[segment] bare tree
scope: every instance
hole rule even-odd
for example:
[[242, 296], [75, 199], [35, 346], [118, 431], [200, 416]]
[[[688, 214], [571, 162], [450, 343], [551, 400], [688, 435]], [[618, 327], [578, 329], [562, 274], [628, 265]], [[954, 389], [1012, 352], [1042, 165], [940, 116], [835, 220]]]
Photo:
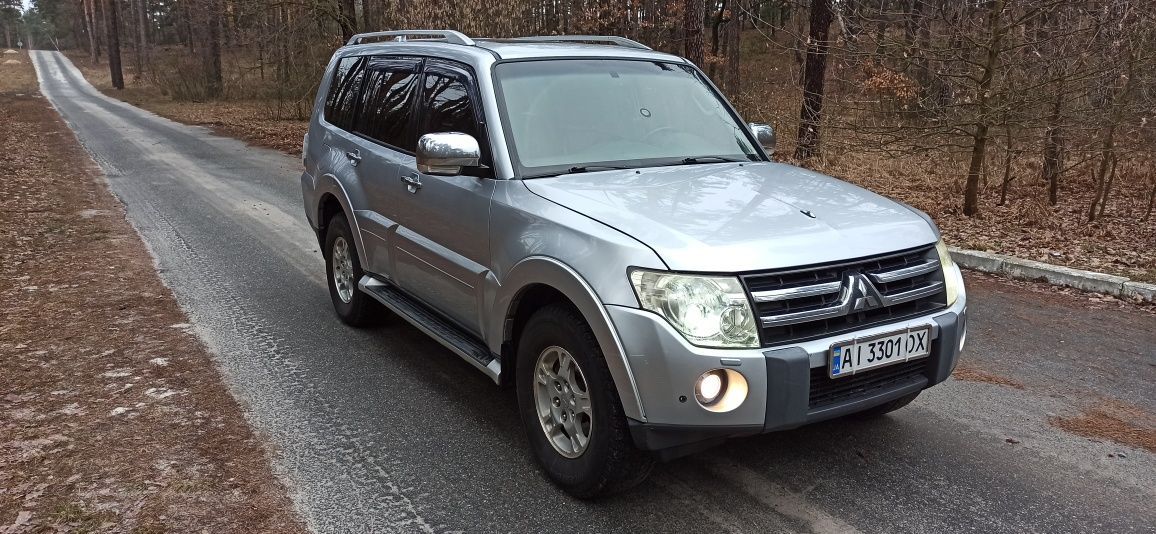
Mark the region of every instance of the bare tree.
[[144, 69], [147, 62], [148, 40], [147, 34], [148, 16], [148, 0], [132, 0], [135, 5], [136, 23], [136, 47], [135, 52], [136, 72], [135, 76], [139, 79], [143, 74]]
[[112, 84], [114, 88], [119, 90], [124, 88], [124, 81], [121, 62], [118, 14], [118, 4], [117, 0], [104, 0], [105, 21], [106, 33], [106, 40], [108, 48], [108, 60]]
[[695, 64], [701, 67], [704, 61], [703, 32], [703, 26], [705, 15], [705, 0], [685, 0], [684, 33], [685, 57]]
[[983, 47], [986, 53], [981, 66], [981, 74], [976, 86], [977, 120], [974, 126], [973, 142], [970, 161], [966, 177], [963, 213], [968, 217], [979, 215], [979, 185], [985, 159], [991, 120], [992, 82], [999, 61], [1001, 42], [1008, 29], [1002, 21], [1005, 4], [1004, 0], [991, 0], [987, 17], [990, 35]]
[[90, 61], [92, 65], [96, 65], [99, 59], [97, 41], [97, 33], [95, 17], [95, 9], [94, 4], [96, 0], [81, 0], [86, 22], [86, 32], [88, 37]]
[[820, 130], [829, 43], [829, 31], [832, 20], [832, 11], [831, 0], [814, 0], [811, 5], [809, 33], [806, 48], [806, 62], [803, 73], [803, 99], [800, 112], [800, 119], [796, 149], [794, 154], [796, 159], [805, 160], [819, 154]]

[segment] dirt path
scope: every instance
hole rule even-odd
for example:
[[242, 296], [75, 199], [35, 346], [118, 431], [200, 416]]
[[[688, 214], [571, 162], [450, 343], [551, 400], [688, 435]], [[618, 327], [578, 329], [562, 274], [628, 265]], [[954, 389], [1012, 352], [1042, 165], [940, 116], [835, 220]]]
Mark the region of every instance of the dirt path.
[[155, 272], [153, 260], [124, 215], [123, 207], [108, 191], [99, 170], [45, 98], [39, 95], [32, 65], [23, 53], [16, 64], [0, 64], [0, 169], [4, 170], [0, 194], [0, 533], [62, 531], [103, 532], [303, 532], [284, 487], [270, 470], [263, 441], [250, 430], [240, 408], [223, 384], [211, 358], [189, 329], [189, 322]]

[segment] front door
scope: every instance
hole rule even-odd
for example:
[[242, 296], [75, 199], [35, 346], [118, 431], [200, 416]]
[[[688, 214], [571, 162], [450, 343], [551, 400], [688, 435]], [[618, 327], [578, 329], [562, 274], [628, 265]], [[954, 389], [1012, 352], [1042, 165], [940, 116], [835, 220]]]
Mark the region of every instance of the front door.
[[431, 305], [475, 335], [481, 335], [482, 288], [488, 274], [489, 250], [488, 219], [490, 199], [494, 191], [494, 181], [489, 174], [489, 145], [485, 137], [484, 118], [480, 111], [472, 72], [466, 66], [447, 61], [426, 59], [417, 110], [415, 134], [418, 138], [426, 133], [457, 132], [473, 135], [482, 147], [482, 168], [464, 170], [471, 175], [447, 176], [424, 175], [417, 171], [415, 159], [398, 164], [400, 176], [395, 187], [410, 197], [399, 205], [397, 230], [392, 252], [397, 282], [407, 292]]

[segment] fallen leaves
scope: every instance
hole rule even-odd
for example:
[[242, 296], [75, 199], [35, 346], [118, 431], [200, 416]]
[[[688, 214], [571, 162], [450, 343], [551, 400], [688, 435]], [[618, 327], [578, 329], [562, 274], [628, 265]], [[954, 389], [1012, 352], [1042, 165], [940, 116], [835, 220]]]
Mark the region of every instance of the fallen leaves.
[[1139, 407], [1116, 400], [1104, 400], [1093, 406], [1086, 408], [1079, 415], [1068, 417], [1055, 416], [1048, 420], [1051, 425], [1069, 432], [1090, 438], [1107, 440], [1156, 453], [1156, 417]]
[[971, 367], [959, 365], [951, 375], [956, 379], [965, 381], [987, 383], [1011, 387], [1015, 389], [1024, 389], [1024, 385], [1018, 381], [992, 373]]

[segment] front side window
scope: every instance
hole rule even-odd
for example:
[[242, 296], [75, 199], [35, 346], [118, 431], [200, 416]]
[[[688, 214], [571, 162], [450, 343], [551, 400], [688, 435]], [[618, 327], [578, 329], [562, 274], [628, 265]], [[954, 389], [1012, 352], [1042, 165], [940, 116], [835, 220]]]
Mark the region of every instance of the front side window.
[[324, 108], [324, 116], [327, 121], [343, 129], [348, 130], [352, 128], [358, 98], [364, 75], [364, 57], [353, 56], [340, 59], [334, 73]]
[[400, 149], [412, 152], [416, 145], [416, 138], [413, 134], [411, 122], [419, 77], [417, 62], [403, 61], [371, 61], [367, 67], [367, 77], [361, 111], [358, 115], [354, 129], [358, 133]]
[[478, 122], [475, 116], [467, 86], [459, 76], [434, 71], [426, 73], [422, 97], [423, 117], [418, 129], [418, 137], [425, 133], [448, 132], [461, 132], [477, 137]]
[[427, 133], [457, 132], [469, 134], [477, 139], [482, 149], [482, 165], [489, 165], [486, 138], [476, 114], [469, 87], [469, 78], [462, 72], [435, 70], [427, 70], [423, 85], [421, 103], [421, 114], [416, 134], [418, 138]]
[[578, 167], [612, 166], [629, 168], [673, 164], [704, 157], [742, 161], [762, 159], [744, 125], [737, 120], [722, 100], [691, 66], [676, 63], [605, 59], [570, 59], [509, 62], [494, 67], [500, 92], [500, 102], [519, 174], [525, 177], [559, 174]]

